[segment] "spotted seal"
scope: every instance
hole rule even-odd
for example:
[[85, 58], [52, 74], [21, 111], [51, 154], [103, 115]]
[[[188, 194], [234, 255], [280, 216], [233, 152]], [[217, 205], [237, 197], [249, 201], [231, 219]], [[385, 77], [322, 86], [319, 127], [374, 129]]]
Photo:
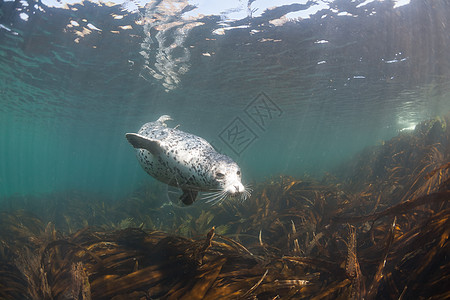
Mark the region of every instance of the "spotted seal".
[[127, 133], [126, 138], [133, 147], [137, 149], [137, 157], [140, 164], [147, 173], [158, 180], [172, 186], [180, 188], [183, 192], [179, 199], [188, 206], [195, 201], [199, 192], [210, 192], [205, 198], [209, 201], [219, 202], [229, 197], [238, 197], [244, 200], [250, 196], [250, 191], [241, 183], [241, 172], [239, 166], [229, 157], [219, 153], [204, 139], [195, 135], [174, 128], [168, 128], [165, 122], [173, 119], [167, 115], [163, 115], [157, 121], [144, 124], [137, 133]]

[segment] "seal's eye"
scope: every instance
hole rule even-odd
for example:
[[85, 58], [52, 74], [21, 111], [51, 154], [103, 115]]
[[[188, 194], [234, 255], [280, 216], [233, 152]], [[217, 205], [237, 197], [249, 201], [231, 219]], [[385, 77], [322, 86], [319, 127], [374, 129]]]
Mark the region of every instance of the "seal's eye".
[[241, 175], [241, 172], [239, 171], [238, 170], [236, 174], [239, 176]]
[[222, 173], [218, 172], [216, 174], [216, 178], [218, 179], [222, 179], [226, 176]]

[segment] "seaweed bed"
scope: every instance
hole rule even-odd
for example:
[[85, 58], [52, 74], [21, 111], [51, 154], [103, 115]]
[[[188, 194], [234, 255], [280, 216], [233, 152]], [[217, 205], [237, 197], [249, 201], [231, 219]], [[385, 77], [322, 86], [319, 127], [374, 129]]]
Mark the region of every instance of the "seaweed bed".
[[450, 170], [450, 117], [444, 117], [421, 123], [413, 132], [403, 133], [381, 145], [368, 148], [333, 175], [328, 174], [320, 181], [282, 176], [254, 186], [253, 197], [242, 203], [228, 201], [216, 206], [197, 203], [192, 207], [161, 206], [155, 186], [146, 186], [125, 200], [117, 202], [75, 192], [43, 197], [16, 197], [4, 201], [9, 210], [0, 213], [0, 298], [11, 299], [301, 299], [422, 299], [450, 299], [449, 225]]

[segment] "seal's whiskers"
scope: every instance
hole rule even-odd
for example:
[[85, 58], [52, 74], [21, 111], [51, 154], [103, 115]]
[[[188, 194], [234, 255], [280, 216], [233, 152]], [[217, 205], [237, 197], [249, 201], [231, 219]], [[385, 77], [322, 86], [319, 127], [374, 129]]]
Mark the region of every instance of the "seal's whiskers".
[[213, 205], [217, 204], [221, 202], [226, 198], [227, 198], [228, 194], [226, 191], [219, 191], [217, 192], [211, 193], [211, 194], [204, 198], [204, 200], [205, 198], [207, 203], [212, 203]]
[[252, 189], [250, 184], [246, 184], [248, 185], [244, 185], [244, 190], [240, 198], [241, 202], [243, 202], [247, 200], [247, 199], [251, 197], [251, 192], [252, 194], [253, 189]]
[[215, 190], [211, 190], [207, 192], [203, 192], [203, 195], [207, 196], [205, 197], [209, 197], [215, 195], [216, 195], [224, 190], [220, 189], [217, 189]]
[[203, 193], [202, 199], [210, 201], [220, 196], [220, 195], [225, 192], [222, 190], [214, 190], [216, 191], [208, 192]]
[[240, 200], [238, 201], [243, 202], [252, 196], [251, 195], [252, 189], [250, 185], [249, 184], [244, 186], [244, 191], [238, 195], [234, 195], [229, 193], [225, 190], [217, 190], [203, 193], [202, 199], [206, 201], [206, 203], [212, 203], [212, 205], [215, 205], [220, 203], [226, 199], [230, 198]]

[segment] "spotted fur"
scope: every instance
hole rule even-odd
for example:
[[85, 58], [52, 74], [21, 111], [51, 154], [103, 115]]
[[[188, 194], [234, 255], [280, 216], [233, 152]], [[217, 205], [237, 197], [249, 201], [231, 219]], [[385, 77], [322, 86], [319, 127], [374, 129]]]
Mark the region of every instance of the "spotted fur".
[[182, 189], [183, 194], [180, 198], [186, 205], [194, 202], [198, 192], [213, 192], [220, 191], [225, 195], [245, 195], [245, 199], [249, 194], [241, 182], [240, 167], [229, 157], [219, 153], [204, 139], [195, 135], [173, 128], [166, 127], [165, 121], [172, 120], [169, 116], [163, 115], [157, 121], [144, 124], [137, 134], [129, 133], [125, 135], [128, 140], [137, 150], [137, 157], [140, 164], [147, 173], [162, 182]]

